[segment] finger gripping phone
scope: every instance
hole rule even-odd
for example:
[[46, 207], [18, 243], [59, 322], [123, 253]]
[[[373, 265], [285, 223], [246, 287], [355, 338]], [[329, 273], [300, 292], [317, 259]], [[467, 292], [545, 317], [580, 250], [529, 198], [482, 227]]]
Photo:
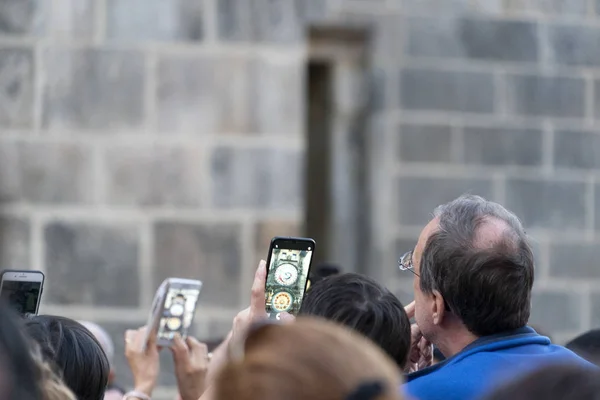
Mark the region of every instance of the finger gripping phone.
[[[170, 346], [176, 334], [178, 334], [185, 339], [192, 324], [198, 300], [202, 286], [202, 282], [198, 280], [194, 280], [178, 278], [167, 278], [160, 286], [155, 295], [147, 326], [148, 326], [148, 335], [152, 334], [156, 335], [156, 341], [158, 346]], [[147, 337], [145, 343], [149, 342]]]
[[313, 253], [315, 249], [315, 241], [309, 238], [275, 237], [271, 241], [267, 263], [268, 269], [265, 288], [266, 298], [266, 310], [270, 319], [279, 319], [279, 314], [285, 312], [294, 315], [298, 315], [307, 286], [308, 278], [311, 266]]
[[4, 270], [0, 277], [0, 297], [10, 305], [14, 309], [22, 315], [36, 315], [39, 309], [45, 276], [41, 271], [27, 270]]

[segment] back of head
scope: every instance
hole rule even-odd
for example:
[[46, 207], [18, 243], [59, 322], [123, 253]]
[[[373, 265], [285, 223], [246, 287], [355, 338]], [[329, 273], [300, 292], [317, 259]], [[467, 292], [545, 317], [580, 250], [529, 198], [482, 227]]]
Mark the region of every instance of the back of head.
[[26, 328], [29, 334], [40, 346], [44, 359], [53, 365], [60, 374], [66, 385], [72, 390], [79, 400], [101, 400], [107, 387], [110, 367], [106, 356], [101, 346], [91, 333], [84, 326], [73, 320], [67, 318], [54, 316], [35, 316], [26, 320]]
[[526, 325], [530, 315], [531, 292], [534, 278], [534, 265], [533, 254], [524, 230], [518, 218], [499, 204], [488, 201], [478, 196], [466, 195], [435, 209], [434, 215], [438, 220], [438, 229], [429, 237], [421, 258], [420, 271], [420, 288], [424, 293], [440, 292], [451, 312], [458, 317], [470, 332], [477, 336], [484, 336], [517, 329]]
[[321, 400], [344, 399], [381, 400], [399, 399], [400, 372], [393, 362], [376, 346], [366, 339], [344, 327], [322, 320], [305, 317], [299, 317], [294, 323], [285, 325], [277, 324], [268, 324], [252, 329], [245, 343], [245, 352], [242, 359], [229, 361], [217, 378], [215, 389], [215, 400]]
[[595, 364], [600, 365], [600, 329], [594, 329], [596, 330], [591, 330], [577, 337], [568, 343], [566, 347], [580, 356]]
[[526, 400], [533, 399], [556, 400], [600, 400], [600, 375], [597, 370], [570, 365], [557, 365], [547, 367], [534, 372], [497, 390], [492, 394], [488, 396], [485, 400]]
[[410, 321], [399, 299], [388, 290], [373, 279], [362, 275], [351, 273], [347, 273], [328, 277], [316, 283], [306, 294], [299, 315], [309, 315], [318, 316], [342, 324], [367, 337], [382, 348], [402, 369], [406, 363], [410, 346]]
[[32, 345], [24, 332], [21, 322], [20, 317], [1, 301], [0, 304], [0, 398], [7, 400], [42, 400], [42, 390], [39, 383], [42, 377], [41, 372], [30, 352]]
[[91, 332], [98, 342], [102, 348], [110, 364], [112, 365], [114, 357], [114, 345], [112, 340], [110, 336], [107, 331], [97, 324], [89, 321], [77, 321], [82, 325]]
[[38, 368], [41, 373], [40, 387], [41, 387], [43, 394], [43, 400], [77, 400], [73, 393], [51, 367], [49, 363], [44, 361], [38, 346], [35, 346], [35, 350], [33, 352], [33, 356]]

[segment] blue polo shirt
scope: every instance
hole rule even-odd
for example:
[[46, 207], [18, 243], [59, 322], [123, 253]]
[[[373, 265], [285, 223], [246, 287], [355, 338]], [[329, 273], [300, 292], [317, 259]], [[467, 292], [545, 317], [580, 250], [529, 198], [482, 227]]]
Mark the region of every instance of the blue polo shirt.
[[459, 353], [436, 365], [408, 375], [404, 390], [407, 395], [416, 400], [432, 400], [436, 399], [453, 400], [466, 400], [477, 399], [502, 383], [508, 380], [519, 377], [537, 368], [548, 365], [569, 363], [592, 368], [597, 368], [595, 366], [564, 347], [552, 344], [549, 338], [537, 334], [532, 328], [525, 327], [512, 332], [480, 338]]

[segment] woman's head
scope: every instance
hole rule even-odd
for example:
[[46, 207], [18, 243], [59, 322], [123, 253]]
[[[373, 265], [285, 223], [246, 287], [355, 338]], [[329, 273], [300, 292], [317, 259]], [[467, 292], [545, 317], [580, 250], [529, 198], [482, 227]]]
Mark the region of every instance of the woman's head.
[[25, 334], [19, 316], [15, 313], [6, 305], [0, 301], [0, 396], [2, 399], [29, 400], [42, 400], [42, 390], [39, 384], [41, 377], [41, 372], [37, 366], [35, 360], [30, 354], [31, 343]]
[[400, 373], [395, 364], [373, 343], [348, 329], [323, 320], [301, 317], [291, 324], [264, 324], [251, 330], [245, 342], [243, 359], [232, 360], [226, 365], [217, 378], [215, 393], [215, 400], [235, 399], [242, 400], [348, 399], [367, 400], [399, 399]]
[[76, 321], [66, 318], [54, 316], [35, 316], [26, 320], [26, 329], [29, 334], [39, 345], [44, 359], [52, 365], [61, 376], [66, 385], [72, 390], [79, 400], [101, 400], [106, 390], [110, 368], [108, 360], [100, 345], [91, 333], [84, 327]]
[[43, 400], [77, 400], [75, 396], [72, 392], [60, 378], [52, 368], [48, 362], [44, 360], [39, 349], [39, 346], [35, 345], [32, 352], [40, 374], [40, 380], [39, 385], [43, 394]]

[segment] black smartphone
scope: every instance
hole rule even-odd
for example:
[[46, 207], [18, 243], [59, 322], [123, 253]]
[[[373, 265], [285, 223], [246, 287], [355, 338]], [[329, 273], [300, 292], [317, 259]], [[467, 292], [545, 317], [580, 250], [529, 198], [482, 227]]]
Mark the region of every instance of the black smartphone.
[[265, 289], [266, 293], [266, 310], [269, 318], [279, 319], [279, 313], [286, 312], [294, 316], [299, 312], [306, 289], [316, 242], [310, 238], [276, 237], [271, 240], [267, 262], [268, 269]]
[[4, 300], [18, 312], [23, 315], [36, 315], [39, 309], [45, 276], [41, 271], [27, 270], [6, 270], [2, 272], [0, 279], [0, 297]]

